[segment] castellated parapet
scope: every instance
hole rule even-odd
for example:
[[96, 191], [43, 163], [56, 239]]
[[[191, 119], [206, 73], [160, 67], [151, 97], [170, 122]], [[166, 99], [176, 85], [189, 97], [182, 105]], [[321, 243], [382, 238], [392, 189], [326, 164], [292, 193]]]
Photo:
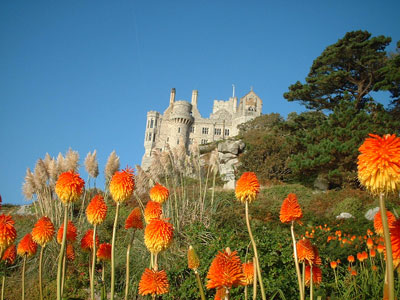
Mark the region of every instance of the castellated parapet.
[[171, 91], [169, 105], [163, 114], [155, 111], [149, 111], [147, 114], [147, 120], [144, 145], [145, 151], [142, 160], [142, 168], [147, 170], [151, 163], [151, 156], [153, 151], [162, 151], [168, 146], [171, 148], [184, 144], [187, 150], [189, 145], [195, 142], [202, 144], [225, 139], [234, 136], [238, 134], [238, 125], [260, 116], [262, 112], [262, 101], [252, 90], [241, 98], [238, 105], [238, 98], [234, 95], [227, 100], [214, 100], [212, 113], [209, 118], [203, 118], [200, 113], [197, 107], [198, 97], [198, 91], [193, 89], [191, 103], [184, 100], [175, 101], [176, 93], [175, 87]]

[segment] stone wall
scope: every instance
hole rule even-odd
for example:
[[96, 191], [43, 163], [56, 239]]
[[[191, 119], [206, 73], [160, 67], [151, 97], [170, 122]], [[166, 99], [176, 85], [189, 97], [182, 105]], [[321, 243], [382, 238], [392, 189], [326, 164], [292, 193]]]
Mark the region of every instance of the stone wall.
[[242, 153], [245, 147], [245, 143], [240, 140], [235, 141], [227, 140], [218, 144], [219, 169], [220, 177], [225, 181], [224, 188], [229, 189], [234, 189], [236, 181], [235, 180], [235, 173], [239, 163], [238, 155]]

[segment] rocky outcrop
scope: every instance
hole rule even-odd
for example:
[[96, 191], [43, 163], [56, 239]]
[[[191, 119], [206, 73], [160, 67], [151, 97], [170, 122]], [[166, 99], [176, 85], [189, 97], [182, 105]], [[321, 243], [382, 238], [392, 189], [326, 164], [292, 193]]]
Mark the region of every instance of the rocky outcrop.
[[225, 181], [224, 188], [229, 189], [235, 189], [235, 171], [239, 164], [239, 160], [238, 157], [240, 153], [242, 153], [245, 147], [245, 142], [238, 140], [236, 141], [228, 140], [218, 144], [219, 171], [222, 178]]
[[364, 216], [365, 216], [366, 219], [370, 221], [373, 221], [376, 214], [377, 213], [379, 212], [379, 207], [374, 207], [376, 208], [372, 208], [367, 211]]

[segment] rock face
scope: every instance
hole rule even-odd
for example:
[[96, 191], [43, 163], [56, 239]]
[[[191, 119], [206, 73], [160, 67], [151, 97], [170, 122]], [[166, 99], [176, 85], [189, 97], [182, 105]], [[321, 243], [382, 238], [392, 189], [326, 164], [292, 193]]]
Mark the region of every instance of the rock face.
[[224, 188], [229, 189], [235, 189], [235, 171], [239, 164], [238, 155], [243, 152], [245, 147], [245, 143], [239, 140], [237, 141], [232, 141], [228, 140], [218, 144], [219, 169], [220, 174], [222, 178], [226, 183], [224, 184]]
[[354, 216], [349, 213], [345, 212], [343, 212], [337, 216], [336, 215], [336, 219], [347, 219], [354, 218]]

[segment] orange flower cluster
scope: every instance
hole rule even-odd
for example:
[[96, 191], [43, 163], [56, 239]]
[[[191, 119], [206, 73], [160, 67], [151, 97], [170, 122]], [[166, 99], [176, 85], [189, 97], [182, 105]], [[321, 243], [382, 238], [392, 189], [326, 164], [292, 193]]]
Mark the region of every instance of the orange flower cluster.
[[[81, 249], [84, 251], [88, 251], [86, 252], [92, 251], [93, 247], [93, 230], [91, 229], [89, 229], [82, 238], [81, 241]], [[96, 238], [96, 247], [98, 247], [99, 243], [99, 239], [97, 235], [96, 234], [95, 240]]]
[[156, 183], [150, 190], [149, 194], [151, 200], [162, 204], [163, 203], [168, 199], [169, 195], [169, 190], [165, 187], [162, 185], [158, 183]]
[[33, 241], [32, 237], [33, 236], [29, 233], [22, 238], [18, 245], [17, 252], [18, 255], [20, 256], [24, 256], [28, 257], [33, 256], [36, 252], [37, 248], [37, 244]]
[[57, 195], [64, 204], [72, 203], [78, 200], [83, 191], [84, 184], [85, 184], [84, 180], [80, 178], [79, 174], [78, 174], [73, 171], [69, 171], [63, 173], [59, 176], [55, 186], [55, 191]]
[[124, 170], [115, 172], [110, 182], [109, 189], [112, 197], [115, 202], [121, 203], [127, 200], [132, 196], [134, 189], [134, 180], [133, 169], [127, 168]]
[[166, 249], [171, 244], [174, 230], [172, 224], [160, 219], [152, 219], [145, 229], [144, 241], [146, 246], [151, 253], [155, 254], [160, 252]]
[[146, 268], [143, 274], [139, 283], [139, 294], [143, 296], [148, 295], [159, 295], [167, 293], [169, 288], [169, 284], [165, 270], [156, 271]]
[[350, 255], [350, 257], [349, 255], [347, 259], [349, 263], [353, 263], [355, 260], [354, 256], [352, 255]]
[[190, 245], [187, 253], [188, 263], [188, 268], [196, 272], [200, 264], [200, 261], [193, 247], [191, 246]]
[[102, 261], [110, 261], [111, 259], [111, 244], [107, 243], [101, 243], [97, 251], [97, 258]]
[[208, 289], [225, 287], [226, 288], [231, 288], [234, 286], [242, 285], [241, 284], [245, 279], [242, 270], [242, 265], [239, 256], [237, 255], [237, 251], [231, 252], [229, 248], [219, 252], [212, 262], [207, 276], [208, 281], [207, 286]]
[[366, 244], [367, 244], [367, 248], [371, 250], [373, 248], [374, 244], [372, 239], [370, 238], [368, 238]]
[[141, 212], [139, 207], [135, 207], [128, 216], [125, 222], [125, 229], [131, 229], [129, 228], [139, 229], [143, 229], [143, 224], [141, 216]]
[[216, 289], [216, 292], [214, 300], [225, 300], [226, 298], [227, 289], [223, 287], [221, 287]]
[[5, 250], [1, 259], [7, 264], [10, 265], [14, 264], [16, 257], [17, 253], [16, 246], [13, 244], [12, 244]]
[[66, 256], [69, 261], [73, 261], [75, 258], [75, 253], [74, 248], [72, 244], [68, 243], [66, 249]]
[[254, 172], [244, 172], [237, 182], [235, 191], [236, 197], [239, 200], [243, 203], [247, 202], [246, 201], [250, 203], [255, 200], [260, 190], [260, 186], [257, 178]]
[[[377, 235], [383, 236], [383, 228], [382, 219], [380, 211], [374, 215], [374, 228]], [[393, 226], [393, 224], [396, 220], [395, 216], [389, 211], [386, 211], [388, 222], [389, 228], [390, 230]]]
[[315, 257], [314, 249], [309, 239], [302, 239], [297, 242], [296, 247], [298, 259], [299, 262], [305, 261], [305, 260], [310, 264], [312, 263]]
[[160, 203], [152, 201], [148, 201], [145, 208], [144, 215], [145, 221], [148, 225], [152, 219], [160, 219], [160, 218], [162, 214], [162, 208]]
[[44, 216], [45, 217], [40, 218], [35, 225], [32, 231], [32, 237], [35, 242], [43, 247], [49, 242], [51, 241], [55, 233], [54, 225], [48, 217]]
[[2, 214], [1, 216], [0, 214], [0, 253], [2, 252], [15, 241], [17, 235], [16, 230], [14, 226], [15, 223], [11, 216]]
[[[72, 222], [73, 221], [68, 221], [67, 228], [66, 237], [66, 241], [72, 243], [73, 243], [76, 241], [77, 235], [77, 230], [75, 226]], [[57, 233], [57, 241], [60, 245], [62, 243], [62, 239], [63, 235], [64, 224], [62, 224]]]
[[397, 220], [392, 224], [392, 228], [390, 230], [390, 235], [392, 248], [393, 262], [394, 266], [397, 267], [400, 263], [400, 219], [398, 220]]
[[242, 267], [244, 278], [243, 282], [244, 284], [245, 285], [249, 285], [253, 283], [254, 277], [254, 266], [253, 262], [242, 263]]
[[370, 133], [370, 138], [366, 138], [366, 139], [359, 149], [361, 154], [358, 157], [358, 178], [361, 184], [363, 185], [374, 194], [385, 193], [391, 191], [396, 191], [400, 189], [400, 138], [396, 137], [396, 135], [390, 135], [388, 134], [382, 137]]
[[296, 194], [292, 193], [290, 193], [284, 201], [283, 201], [280, 212], [280, 221], [283, 223], [288, 223], [299, 220], [302, 218], [303, 214], [300, 206], [298, 202]]
[[330, 264], [331, 268], [333, 269], [337, 268], [337, 262], [335, 261], [331, 261]]
[[320, 268], [316, 266], [312, 266], [312, 269], [308, 264], [305, 269], [305, 282], [308, 287], [310, 285], [311, 277], [311, 269], [313, 278], [312, 280], [314, 285], [317, 286], [322, 282], [322, 272]]
[[368, 259], [368, 253], [364, 251], [363, 252], [359, 253], [361, 252], [357, 253], [357, 259], [361, 262], [362, 262], [367, 259]]
[[90, 224], [95, 225], [101, 224], [105, 219], [107, 214], [107, 206], [102, 195], [98, 194], [90, 201], [90, 202], [87, 207], [86, 212], [87, 219]]

